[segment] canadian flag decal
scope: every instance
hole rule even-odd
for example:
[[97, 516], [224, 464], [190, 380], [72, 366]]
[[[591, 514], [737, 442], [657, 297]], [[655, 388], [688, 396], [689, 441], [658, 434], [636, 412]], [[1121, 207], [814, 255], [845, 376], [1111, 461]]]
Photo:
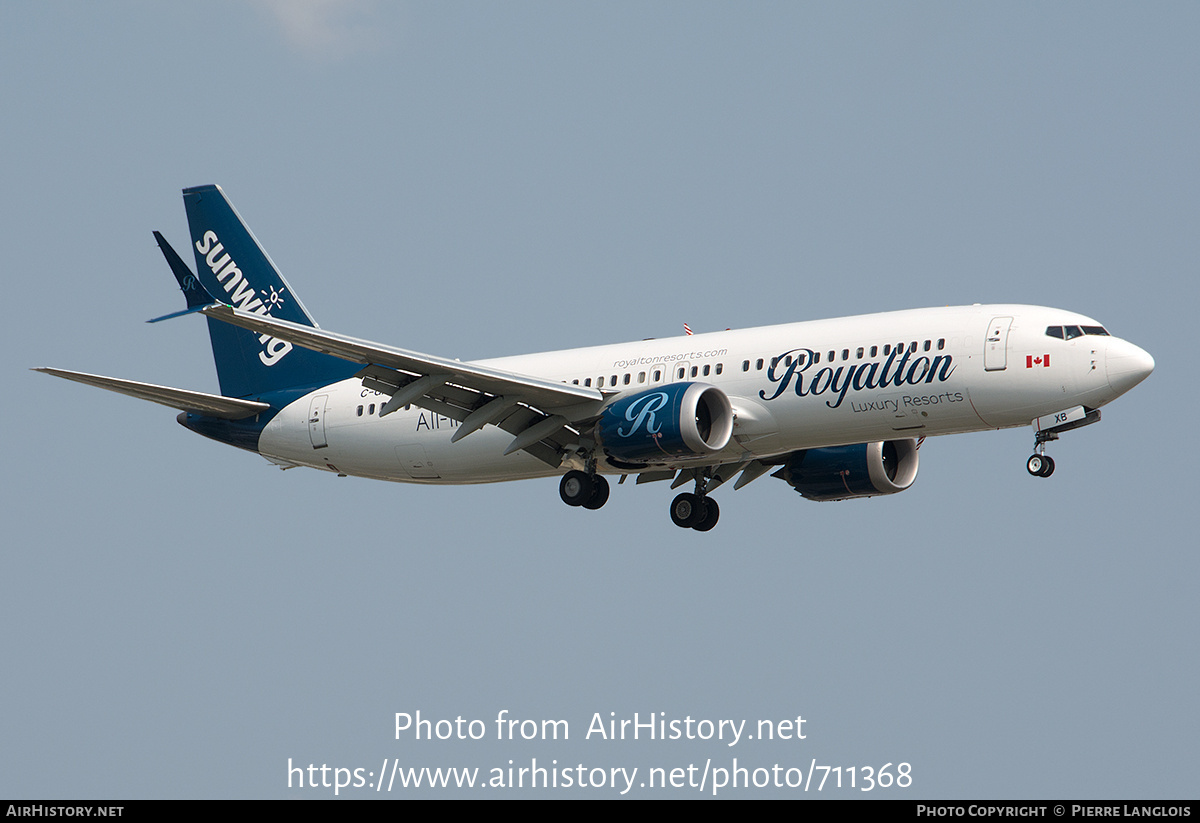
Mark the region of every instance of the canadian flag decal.
[[1026, 361], [1026, 368], [1034, 368], [1035, 366], [1050, 367], [1050, 354], [1045, 354], [1040, 356], [1027, 355]]

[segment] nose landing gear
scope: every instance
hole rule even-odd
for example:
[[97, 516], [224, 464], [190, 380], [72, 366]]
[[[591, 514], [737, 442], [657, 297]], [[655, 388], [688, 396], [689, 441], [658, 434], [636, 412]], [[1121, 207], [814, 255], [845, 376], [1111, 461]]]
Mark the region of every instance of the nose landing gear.
[[1027, 470], [1032, 476], [1049, 477], [1054, 472], [1055, 464], [1052, 458], [1046, 454], [1046, 442], [1058, 439], [1058, 433], [1051, 431], [1037, 431], [1035, 437], [1034, 454], [1027, 459]]
[[1053, 459], [1047, 455], [1034, 453], [1027, 461], [1027, 470], [1032, 476], [1048, 477], [1053, 473], [1055, 465]]
[[1046, 453], [1046, 443], [1058, 439], [1061, 433], [1093, 424], [1100, 421], [1100, 410], [1082, 406], [1072, 408], [1039, 417], [1032, 421], [1035, 437], [1034, 454], [1027, 460], [1027, 470], [1032, 476], [1049, 477], [1054, 471], [1054, 461]]

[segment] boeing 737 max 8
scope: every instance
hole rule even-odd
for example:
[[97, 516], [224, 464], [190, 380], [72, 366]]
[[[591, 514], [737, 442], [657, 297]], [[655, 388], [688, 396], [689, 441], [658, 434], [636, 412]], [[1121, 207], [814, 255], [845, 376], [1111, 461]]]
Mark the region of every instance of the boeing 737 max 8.
[[180, 409], [179, 422], [196, 433], [261, 454], [283, 468], [306, 466], [340, 474], [414, 483], [465, 484], [561, 475], [560, 496], [569, 505], [598, 510], [610, 495], [606, 475], [636, 475], [637, 483], [662, 480], [694, 487], [674, 498], [669, 512], [677, 526], [705, 531], [715, 526], [720, 512], [711, 493], [736, 476], [735, 490], [770, 471], [811, 500], [834, 500], [894, 493], [909, 488], [917, 474], [919, 444], [926, 436], [1023, 426], [1034, 429], [1034, 450], [1026, 465], [1030, 474], [1047, 478], [1055, 469], [1045, 445], [1064, 431], [1099, 421], [1099, 409], [1145, 379], [1155, 367], [1151, 356], [1089, 318], [1068, 311], [1028, 305], [981, 305], [910, 310], [467, 362], [427, 355], [320, 330], [217, 185], [183, 190], [197, 270], [194, 274], [159, 233], [154, 234], [187, 299], [187, 309], [167, 317], [200, 312], [206, 316], [222, 394], [216, 395], [55, 369], [38, 370]]

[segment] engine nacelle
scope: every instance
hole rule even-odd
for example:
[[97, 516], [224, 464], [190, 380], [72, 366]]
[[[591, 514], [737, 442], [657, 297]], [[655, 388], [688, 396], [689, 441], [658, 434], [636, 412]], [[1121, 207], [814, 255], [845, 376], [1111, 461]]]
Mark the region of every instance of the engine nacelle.
[[825, 448], [818, 448], [795, 452], [776, 475], [785, 480], [807, 499], [822, 501], [846, 499], [891, 494], [907, 489], [914, 482], [918, 468], [918, 456], [916, 442], [910, 439]]
[[721, 389], [705, 383], [675, 383], [640, 391], [617, 399], [604, 409], [597, 424], [597, 438], [606, 453], [616, 460], [634, 464], [649, 464], [682, 457], [704, 456], [718, 452], [727, 445], [732, 435], [734, 414], [729, 398]]

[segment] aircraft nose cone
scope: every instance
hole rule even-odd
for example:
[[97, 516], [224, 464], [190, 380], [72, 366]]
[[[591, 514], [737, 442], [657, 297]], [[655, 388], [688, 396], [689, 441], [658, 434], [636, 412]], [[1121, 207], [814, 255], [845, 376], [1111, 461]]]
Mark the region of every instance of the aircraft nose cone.
[[1123, 394], [1147, 378], [1153, 370], [1155, 365], [1153, 358], [1148, 352], [1129, 342], [1117, 339], [1111, 339], [1106, 352], [1106, 364], [1108, 383], [1117, 395]]

